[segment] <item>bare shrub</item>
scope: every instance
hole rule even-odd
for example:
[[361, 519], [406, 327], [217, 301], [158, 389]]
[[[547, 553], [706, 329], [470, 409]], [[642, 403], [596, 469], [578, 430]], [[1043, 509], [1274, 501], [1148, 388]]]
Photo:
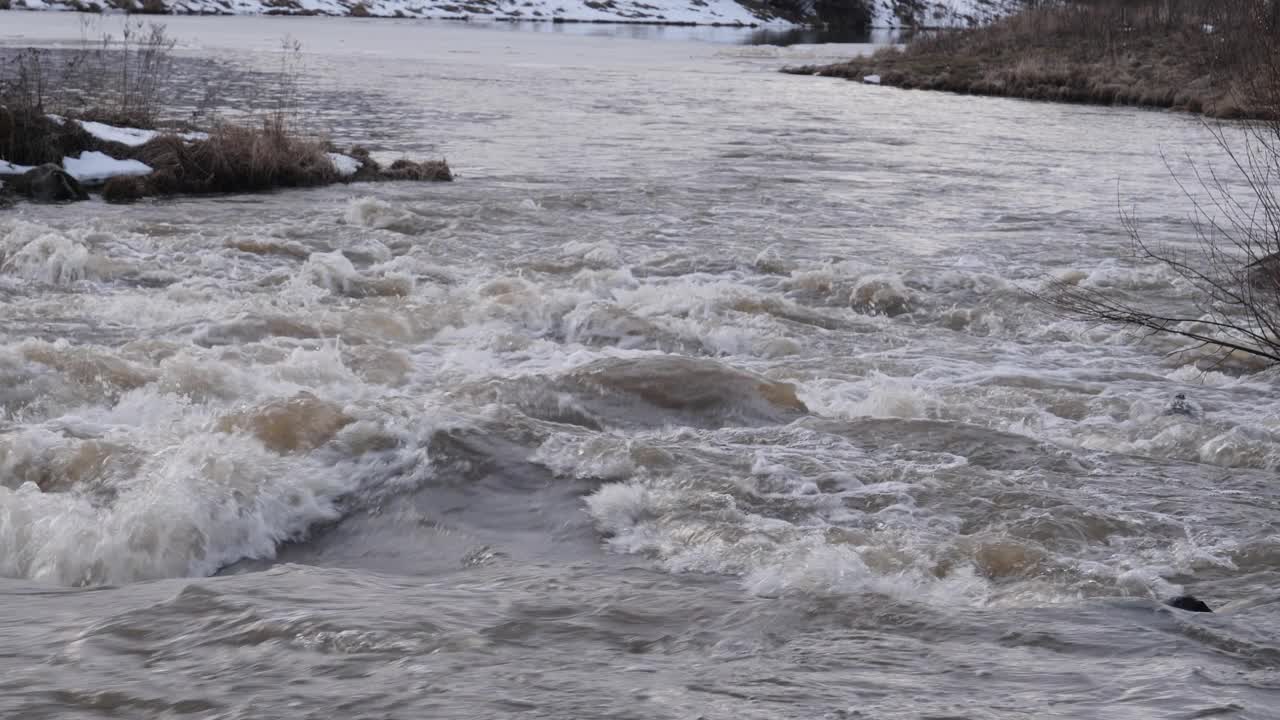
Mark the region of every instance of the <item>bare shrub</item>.
[[132, 20], [125, 22], [119, 40], [107, 33], [92, 45], [82, 41], [81, 77], [71, 79], [81, 87], [85, 97], [83, 114], [114, 124], [138, 127], [154, 127], [158, 120], [173, 71], [172, 51], [176, 41], [168, 36], [165, 25]]
[[278, 132], [283, 133], [291, 129], [303, 130], [300, 111], [301, 97], [300, 89], [304, 59], [301, 42], [290, 36], [285, 36], [281, 42], [280, 66], [277, 76], [277, 86], [273, 94], [274, 102], [268, 111], [265, 120], [266, 125]]
[[61, 107], [65, 99], [63, 78], [79, 70], [76, 59], [58, 61], [48, 51], [37, 49], [23, 49], [0, 66], [0, 158], [22, 165], [35, 165], [60, 162], [61, 158], [84, 148], [88, 135], [77, 125], [53, 119], [50, 114]]
[[1242, 133], [1237, 126], [1210, 126], [1213, 140], [1226, 161], [1222, 171], [1207, 165], [1195, 166], [1195, 183], [1185, 184], [1173, 177], [1179, 188], [1193, 202], [1192, 222], [1197, 240], [1192, 250], [1147, 240], [1134, 211], [1121, 214], [1131, 240], [1133, 256], [1137, 261], [1157, 263], [1171, 270], [1191, 288], [1194, 312], [1181, 314], [1101, 290], [1053, 280], [1043, 298], [1059, 310], [1077, 318], [1127, 326], [1149, 334], [1170, 335], [1195, 341], [1194, 350], [1204, 349], [1219, 361], [1248, 355], [1270, 363], [1280, 362], [1280, 124], [1268, 122], [1248, 125]]

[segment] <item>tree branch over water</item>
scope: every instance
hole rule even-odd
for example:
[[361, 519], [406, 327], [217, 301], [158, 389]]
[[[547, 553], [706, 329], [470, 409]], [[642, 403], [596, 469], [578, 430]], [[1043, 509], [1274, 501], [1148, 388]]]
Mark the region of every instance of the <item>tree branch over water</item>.
[[1183, 183], [1166, 157], [1166, 166], [1181, 193], [1191, 201], [1195, 242], [1190, 249], [1151, 240], [1143, 233], [1135, 211], [1121, 212], [1121, 220], [1130, 238], [1134, 259], [1157, 264], [1173, 272], [1192, 289], [1193, 305], [1198, 314], [1175, 313], [1064, 280], [1052, 280], [1041, 298], [1069, 316], [1144, 329], [1150, 333], [1183, 337], [1216, 348], [1280, 363], [1280, 198], [1280, 121], [1258, 121], [1243, 126], [1206, 125], [1215, 145], [1227, 162], [1225, 174], [1209, 165], [1192, 163], [1194, 183]]

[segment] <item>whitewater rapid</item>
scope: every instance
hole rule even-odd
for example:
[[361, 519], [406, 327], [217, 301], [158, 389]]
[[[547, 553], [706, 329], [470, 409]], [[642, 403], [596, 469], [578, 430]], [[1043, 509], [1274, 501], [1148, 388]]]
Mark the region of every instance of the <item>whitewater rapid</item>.
[[[0, 708], [21, 717], [508, 716], [531, 712], [558, 717], [1185, 717], [1193, 711], [1266, 719], [1275, 687], [1280, 431], [1275, 372], [1236, 362], [1216, 366], [1178, 344], [1052, 314], [1035, 296], [1055, 279], [1189, 309], [1195, 300], [1176, 275], [1129, 258], [1116, 193], [1133, 201], [1153, 239], [1194, 247], [1186, 199], [1171, 191], [1162, 149], [1204, 158], [1205, 129], [1184, 115], [927, 94], [776, 74], [779, 64], [863, 50], [854, 46], [773, 48], [647, 38], [568, 36], [390, 22], [353, 36], [345, 20], [301, 19], [288, 26], [307, 47], [304, 100], [344, 144], [366, 142], [380, 156], [446, 156], [459, 176], [454, 184], [386, 184], [117, 205], [23, 206], [0, 215], [0, 568], [8, 658]], [[276, 21], [174, 17], [185, 76], [267, 72], [279, 62]], [[22, 15], [25, 40], [54, 44], [74, 28], [53, 16]], [[1192, 619], [1159, 603], [1183, 591], [1205, 598], [1218, 612]], [[1168, 412], [1180, 392], [1196, 412]]]

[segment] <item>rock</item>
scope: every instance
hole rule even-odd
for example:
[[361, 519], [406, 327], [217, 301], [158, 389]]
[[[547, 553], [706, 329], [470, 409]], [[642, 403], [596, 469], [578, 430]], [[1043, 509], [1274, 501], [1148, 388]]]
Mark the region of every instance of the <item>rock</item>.
[[109, 203], [125, 204], [135, 202], [146, 195], [146, 183], [142, 178], [121, 176], [110, 178], [104, 185], [102, 191], [103, 199]]
[[364, 147], [357, 145], [352, 147], [345, 154], [357, 160], [360, 164], [355, 174], [347, 180], [353, 182], [370, 182], [383, 180], [381, 166], [371, 155], [370, 151]]
[[393, 180], [436, 181], [452, 181], [452, 175], [448, 165], [443, 161], [427, 161], [419, 163], [404, 159], [394, 161], [389, 169], [383, 170], [381, 175], [384, 179]]
[[89, 198], [78, 181], [59, 166], [52, 164], [45, 164], [30, 170], [20, 176], [10, 176], [9, 180], [14, 190], [36, 202], [59, 202], [83, 200]]
[[1183, 595], [1166, 600], [1165, 604], [1171, 607], [1191, 612], [1200, 612], [1209, 613], [1214, 612], [1207, 604], [1195, 597], [1190, 595]]
[[1186, 397], [1185, 393], [1176, 393], [1163, 412], [1164, 415], [1180, 415], [1195, 419], [1202, 417], [1203, 412], [1199, 405]]
[[854, 310], [861, 313], [894, 317], [910, 312], [911, 306], [908, 291], [901, 283], [891, 279], [870, 278], [861, 282], [851, 293], [851, 305]]

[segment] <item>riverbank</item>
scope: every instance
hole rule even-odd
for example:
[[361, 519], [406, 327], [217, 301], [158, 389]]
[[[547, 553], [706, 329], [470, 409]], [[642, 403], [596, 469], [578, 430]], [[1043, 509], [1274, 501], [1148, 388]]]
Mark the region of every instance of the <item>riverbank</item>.
[[783, 68], [786, 73], [835, 77], [908, 89], [938, 90], [969, 94], [1106, 105], [1131, 105], [1187, 111], [1222, 119], [1269, 116], [1269, 105], [1252, 85], [1260, 64], [1257, 40], [1264, 34], [1251, 25], [1247, 12], [1228, 13], [1220, 8], [1201, 13], [1161, 14], [1156, 5], [1148, 12], [1130, 7], [1087, 6], [1031, 9], [980, 28], [920, 36], [904, 47], [885, 48], [869, 56], [829, 65]]

